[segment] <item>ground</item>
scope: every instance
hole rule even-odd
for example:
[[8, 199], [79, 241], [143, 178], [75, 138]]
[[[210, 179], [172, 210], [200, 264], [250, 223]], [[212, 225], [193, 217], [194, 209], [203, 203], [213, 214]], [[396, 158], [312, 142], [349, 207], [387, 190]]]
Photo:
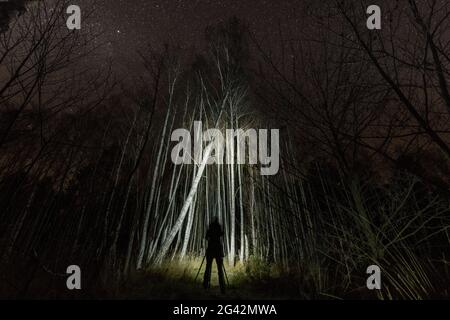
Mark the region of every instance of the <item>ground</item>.
[[202, 286], [202, 280], [205, 264], [203, 264], [199, 276], [195, 279], [201, 263], [201, 258], [190, 258], [182, 262], [174, 260], [166, 263], [160, 267], [146, 270], [132, 276], [120, 291], [118, 298], [133, 299], [190, 299], [194, 300], [227, 299], [295, 299], [302, 298], [295, 283], [290, 281], [274, 268], [268, 265], [258, 271], [260, 274], [256, 275], [250, 264], [243, 265], [238, 262], [235, 267], [230, 267], [226, 262], [225, 267], [229, 282], [226, 293], [221, 294], [218, 282], [217, 269], [215, 263], [213, 266], [211, 288], [206, 291]]

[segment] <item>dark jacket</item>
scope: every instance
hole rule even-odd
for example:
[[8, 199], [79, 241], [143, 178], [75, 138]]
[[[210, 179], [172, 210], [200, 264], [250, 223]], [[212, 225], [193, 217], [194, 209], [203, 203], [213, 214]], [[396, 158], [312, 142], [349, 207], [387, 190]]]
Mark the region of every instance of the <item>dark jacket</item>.
[[212, 222], [209, 226], [208, 230], [206, 234], [206, 238], [208, 241], [208, 246], [206, 251], [206, 255], [210, 257], [223, 257], [224, 255], [222, 245], [221, 238], [223, 235], [223, 233], [221, 225], [217, 222]]

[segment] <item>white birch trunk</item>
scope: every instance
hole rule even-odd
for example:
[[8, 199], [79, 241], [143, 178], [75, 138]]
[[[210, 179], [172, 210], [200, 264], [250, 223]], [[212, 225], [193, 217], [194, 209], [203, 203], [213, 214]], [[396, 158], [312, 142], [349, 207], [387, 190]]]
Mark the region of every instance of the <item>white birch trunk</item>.
[[139, 248], [139, 252], [137, 262], [137, 269], [141, 269], [147, 245], [148, 226], [150, 215], [152, 205], [156, 187], [156, 183], [158, 174], [159, 166], [163, 150], [164, 140], [168, 122], [170, 111], [170, 103], [169, 108], [167, 112], [163, 129], [156, 162], [153, 174], [151, 187], [149, 199], [147, 203], [147, 208], [145, 212], [144, 220], [142, 230], [142, 235]]
[[162, 245], [161, 250], [156, 259], [156, 264], [160, 264], [166, 255], [175, 237], [180, 230], [184, 220], [193, 201], [195, 195], [197, 191], [198, 185], [201, 179], [207, 163], [207, 161], [212, 151], [214, 140], [206, 146], [201, 163], [194, 180], [188, 195], [184, 203], [180, 213], [172, 229], [167, 236], [164, 241]]

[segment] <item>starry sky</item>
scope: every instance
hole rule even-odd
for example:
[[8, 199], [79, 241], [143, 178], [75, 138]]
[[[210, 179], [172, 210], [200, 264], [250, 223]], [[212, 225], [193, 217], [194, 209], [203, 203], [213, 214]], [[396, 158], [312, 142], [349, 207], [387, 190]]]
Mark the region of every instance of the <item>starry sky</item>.
[[132, 59], [137, 51], [149, 46], [157, 48], [166, 43], [173, 44], [185, 50], [194, 50], [202, 45], [205, 27], [226, 21], [232, 17], [237, 17], [248, 25], [251, 31], [262, 38], [267, 39], [276, 37], [278, 33], [278, 24], [295, 23], [303, 0], [285, 0], [281, 1], [265, 0], [79, 0], [78, 3], [83, 11], [93, 12], [93, 16], [88, 19], [90, 30], [102, 30], [101, 42], [105, 44], [104, 51], [115, 60], [125, 62]]

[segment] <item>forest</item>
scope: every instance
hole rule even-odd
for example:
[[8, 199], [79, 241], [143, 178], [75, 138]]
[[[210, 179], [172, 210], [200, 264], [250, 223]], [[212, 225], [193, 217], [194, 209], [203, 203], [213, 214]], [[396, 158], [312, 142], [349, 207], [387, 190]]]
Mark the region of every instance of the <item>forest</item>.
[[[435, 0], [379, 1], [383, 8], [382, 30], [367, 30], [366, 22], [367, 1], [303, 1], [296, 30], [275, 26], [278, 40], [270, 42], [258, 37], [246, 21], [233, 17], [204, 29], [202, 47], [190, 52], [170, 43], [136, 52], [136, 71], [129, 76], [117, 71], [115, 64], [100, 54], [105, 48], [99, 34], [88, 25], [91, 13], [84, 13], [82, 32], [66, 29], [66, 0], [42, 0], [0, 11], [0, 298], [68, 298], [211, 299], [223, 297], [215, 289], [205, 292], [196, 276], [206, 249], [205, 233], [214, 216], [222, 225], [228, 288], [225, 299], [450, 299], [450, 2]], [[279, 133], [279, 168], [276, 174], [264, 174], [264, 162], [251, 160], [253, 151], [239, 148], [240, 135], [250, 130]], [[179, 153], [173, 131], [182, 128], [193, 136], [208, 129], [235, 130], [221, 146], [224, 163], [206, 163], [213, 152], [213, 142], [205, 140], [183, 156], [201, 160], [173, 163], [172, 156]], [[72, 264], [81, 267], [83, 290], [66, 290], [66, 268]], [[368, 290], [366, 268], [374, 264], [381, 268], [382, 290]], [[265, 157], [274, 157], [274, 148], [269, 145]], [[266, 133], [267, 142], [275, 142], [273, 134]]]

